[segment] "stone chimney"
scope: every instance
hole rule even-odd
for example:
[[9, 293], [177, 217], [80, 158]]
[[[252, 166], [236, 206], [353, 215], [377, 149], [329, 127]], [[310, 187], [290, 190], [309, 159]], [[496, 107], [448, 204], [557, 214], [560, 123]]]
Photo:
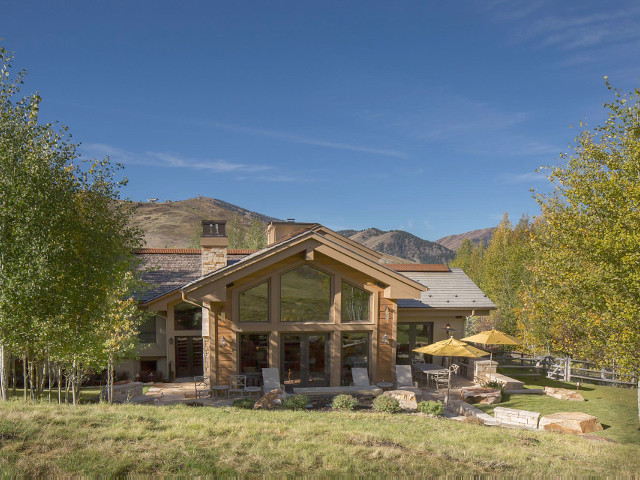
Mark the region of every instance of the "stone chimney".
[[202, 261], [202, 276], [227, 266], [227, 249], [229, 241], [225, 230], [226, 224], [226, 220], [204, 220], [202, 223], [201, 249]]

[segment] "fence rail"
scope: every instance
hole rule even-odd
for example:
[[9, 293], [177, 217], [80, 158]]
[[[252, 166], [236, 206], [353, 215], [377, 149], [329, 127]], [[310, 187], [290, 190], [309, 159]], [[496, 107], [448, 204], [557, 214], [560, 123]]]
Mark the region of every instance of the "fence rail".
[[515, 374], [519, 376], [537, 376], [544, 375], [548, 378], [567, 382], [576, 381], [625, 386], [637, 386], [637, 378], [618, 374], [615, 367], [599, 368], [592, 368], [596, 363], [587, 360], [573, 359], [569, 357], [539, 356], [527, 356], [523, 353], [513, 352], [507, 354], [493, 357], [501, 367], [512, 369], [535, 370], [535, 372], [528, 371]]

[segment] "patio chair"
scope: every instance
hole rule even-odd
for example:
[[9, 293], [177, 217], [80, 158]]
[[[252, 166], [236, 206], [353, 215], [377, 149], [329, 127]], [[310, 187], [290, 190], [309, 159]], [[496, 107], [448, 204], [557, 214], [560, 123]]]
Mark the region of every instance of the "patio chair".
[[442, 387], [446, 387], [448, 386], [449, 376], [449, 372], [444, 371], [442, 372], [438, 372], [434, 377], [434, 381], [437, 389], [439, 389]]
[[265, 394], [275, 389], [281, 389], [284, 393], [284, 386], [280, 382], [280, 376], [278, 368], [262, 368], [263, 384], [263, 391]]
[[368, 373], [366, 368], [352, 368], [351, 371], [354, 386], [363, 387], [370, 386], [371, 384], [369, 378]]
[[244, 396], [245, 391], [246, 387], [246, 375], [230, 375], [230, 384], [228, 394], [230, 396], [233, 394], [240, 394], [240, 396]]
[[418, 396], [422, 396], [422, 390], [417, 386], [414, 383], [412, 375], [412, 365], [395, 365], [396, 373], [396, 389], [412, 391]]
[[196, 399], [204, 397], [211, 396], [211, 391], [210, 378], [207, 376], [194, 376], [195, 394]]

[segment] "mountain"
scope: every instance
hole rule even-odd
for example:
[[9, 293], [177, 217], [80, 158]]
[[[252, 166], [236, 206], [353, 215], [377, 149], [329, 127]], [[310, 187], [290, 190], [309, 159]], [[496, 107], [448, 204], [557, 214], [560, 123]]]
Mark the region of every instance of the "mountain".
[[[206, 197], [198, 197], [179, 201], [167, 201], [163, 203], [145, 202], [133, 202], [136, 210], [131, 222], [132, 226], [140, 228], [144, 233], [145, 246], [149, 248], [180, 248], [195, 247], [198, 243], [197, 234], [200, 230], [202, 220], [215, 219], [229, 220], [236, 214], [242, 224], [249, 225], [256, 218], [265, 223], [280, 220], [217, 199]], [[403, 231], [383, 231], [375, 228], [364, 230], [345, 230], [338, 232], [366, 246], [383, 254], [382, 263], [405, 263], [409, 262], [428, 263], [446, 263], [455, 257], [454, 252], [436, 243], [425, 240]]]
[[455, 257], [455, 252], [437, 243], [422, 239], [407, 232], [398, 230], [385, 231], [375, 228], [370, 228], [362, 231], [344, 230], [337, 232], [372, 249], [385, 254], [394, 256], [420, 263], [447, 263]]
[[481, 243], [488, 244], [490, 240], [495, 227], [487, 228], [475, 230], [460, 234], [447, 236], [435, 241], [437, 243], [451, 250], [456, 251], [462, 243], [464, 239], [468, 238], [476, 245]]
[[196, 233], [201, 229], [201, 220], [219, 219], [230, 220], [234, 214], [238, 215], [241, 224], [249, 225], [252, 220], [256, 218], [266, 223], [279, 220], [276, 218], [267, 216], [217, 199], [206, 197], [199, 197], [178, 201], [168, 201], [164, 203], [140, 202], [133, 202], [136, 210], [130, 225], [140, 228], [144, 233], [145, 246], [149, 248], [183, 248], [195, 246]]

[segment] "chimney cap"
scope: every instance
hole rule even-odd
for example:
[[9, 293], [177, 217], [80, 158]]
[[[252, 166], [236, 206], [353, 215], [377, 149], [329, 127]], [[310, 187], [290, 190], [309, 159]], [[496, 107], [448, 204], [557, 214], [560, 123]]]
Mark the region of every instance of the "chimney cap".
[[202, 237], [226, 237], [225, 224], [226, 226], [226, 220], [202, 220]]

